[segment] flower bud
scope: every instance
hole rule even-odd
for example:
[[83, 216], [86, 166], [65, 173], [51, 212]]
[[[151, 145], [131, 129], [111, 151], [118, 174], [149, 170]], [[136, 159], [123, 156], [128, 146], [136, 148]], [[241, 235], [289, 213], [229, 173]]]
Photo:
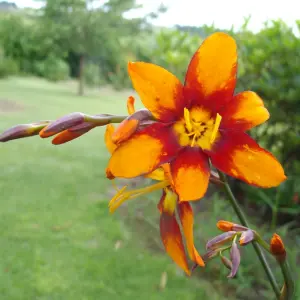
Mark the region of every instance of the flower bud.
[[221, 220], [217, 222], [217, 226], [220, 230], [225, 232], [230, 231], [234, 231], [238, 232], [243, 231], [247, 231], [248, 229], [247, 227], [227, 221]]
[[5, 142], [16, 139], [38, 135], [40, 131], [48, 125], [52, 121], [40, 121], [42, 122], [38, 122], [30, 124], [23, 124], [15, 126], [3, 132], [0, 136], [0, 142]]
[[40, 132], [40, 137], [45, 138], [52, 136], [67, 129], [80, 124], [84, 122], [84, 114], [83, 114], [79, 112], [75, 112], [70, 114], [69, 114], [62, 117], [58, 119], [51, 123]]
[[278, 260], [283, 261], [284, 261], [286, 256], [286, 252], [284, 244], [282, 240], [279, 235], [275, 233], [272, 238], [270, 244], [270, 251]]
[[220, 253], [221, 260], [225, 267], [229, 269], [231, 271], [233, 266], [231, 261], [226, 257], [224, 256]]
[[221, 250], [222, 252], [222, 248], [215, 248], [217, 249], [210, 250], [203, 255], [202, 256], [203, 261], [206, 262], [219, 255], [220, 253]]
[[227, 221], [221, 220], [217, 222], [217, 226], [219, 230], [220, 228], [220, 230], [225, 232], [229, 231], [233, 231], [233, 228], [232, 230], [234, 223]]

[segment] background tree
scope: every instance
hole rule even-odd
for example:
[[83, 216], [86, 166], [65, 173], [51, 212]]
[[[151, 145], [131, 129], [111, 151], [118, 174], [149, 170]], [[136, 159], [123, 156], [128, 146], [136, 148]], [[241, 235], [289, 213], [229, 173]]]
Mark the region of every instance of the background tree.
[[91, 58], [99, 64], [100, 63], [105, 65], [111, 63], [108, 61], [102, 61], [118, 51], [121, 38], [130, 35], [132, 36], [141, 30], [143, 26], [146, 22], [146, 18], [128, 19], [124, 18], [124, 13], [137, 7], [134, 0], [110, 0], [101, 5], [97, 5], [96, 1], [92, 0], [46, 0], [43, 18], [49, 29], [53, 34], [57, 36], [58, 41], [62, 46], [66, 52], [73, 53], [79, 62], [79, 67], [77, 73], [79, 81], [78, 94], [81, 95], [84, 93], [84, 68], [87, 59]]

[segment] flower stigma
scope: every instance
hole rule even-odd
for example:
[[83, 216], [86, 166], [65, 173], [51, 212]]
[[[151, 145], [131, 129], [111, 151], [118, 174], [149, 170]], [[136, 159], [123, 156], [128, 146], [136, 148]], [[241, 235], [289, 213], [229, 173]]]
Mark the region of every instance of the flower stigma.
[[219, 127], [222, 119], [221, 115], [217, 113], [216, 117], [214, 119], [208, 111], [200, 107], [195, 107], [190, 110], [184, 107], [184, 117], [180, 120], [174, 124], [174, 129], [177, 135], [179, 140], [179, 144], [183, 146], [189, 146], [193, 147], [197, 146], [205, 150], [210, 150], [215, 141], [220, 137], [219, 131]]

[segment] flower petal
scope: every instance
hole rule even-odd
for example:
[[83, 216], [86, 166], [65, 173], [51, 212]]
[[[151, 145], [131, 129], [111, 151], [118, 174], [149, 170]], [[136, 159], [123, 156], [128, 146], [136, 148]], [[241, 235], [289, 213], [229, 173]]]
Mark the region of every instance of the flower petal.
[[201, 151], [197, 148], [186, 147], [184, 150], [179, 153], [175, 160], [171, 162], [171, 168], [172, 176], [174, 184], [176, 191], [179, 195], [180, 201], [186, 201], [197, 200], [201, 198], [206, 192], [209, 180], [210, 172], [207, 156]]
[[237, 47], [234, 39], [225, 33], [218, 32], [213, 34], [206, 39], [204, 41], [193, 57], [188, 68], [185, 81], [185, 88], [186, 96], [191, 99], [193, 104], [205, 106], [217, 112], [219, 108], [230, 101], [233, 95], [236, 83], [237, 61]]
[[232, 264], [232, 268], [230, 273], [227, 277], [227, 278], [231, 278], [235, 277], [239, 267], [240, 263], [240, 258], [241, 260], [240, 253], [239, 249], [235, 241], [233, 241], [232, 246], [230, 252], [230, 256]]
[[[140, 109], [129, 116], [121, 122], [114, 132], [112, 136], [112, 141], [117, 144], [119, 144], [124, 141], [126, 140], [138, 130], [142, 128], [139, 127], [144, 126], [143, 123], [153, 122], [153, 117], [150, 111], [146, 109]], [[146, 125], [147, 126], [150, 124]]]
[[165, 249], [168, 254], [174, 261], [174, 262], [186, 272], [186, 274], [190, 275], [190, 272], [185, 252], [181, 234], [179, 226], [177, 222], [174, 214], [172, 215], [162, 212], [160, 219], [160, 228], [161, 238], [164, 245]]
[[244, 246], [248, 244], [254, 240], [255, 238], [255, 233], [250, 229], [246, 230], [248, 231], [243, 231], [239, 240], [239, 244], [242, 246]]
[[191, 205], [187, 202], [182, 202], [178, 205], [178, 209], [179, 215], [183, 229], [187, 247], [188, 253], [191, 259], [192, 260], [196, 263], [201, 266], [205, 265], [203, 260], [196, 249], [194, 245], [193, 226], [194, 222], [193, 211]]
[[235, 231], [227, 231], [229, 232], [225, 232], [209, 240], [206, 245], [206, 250], [213, 250], [219, 248], [224, 244], [225, 244], [230, 241], [235, 237], [236, 233]]
[[165, 173], [163, 169], [163, 168], [160, 167], [156, 169], [150, 173], [145, 176], [145, 177], [160, 181], [166, 180]]
[[238, 94], [228, 103], [222, 112], [219, 112], [222, 116], [221, 128], [230, 128], [245, 131], [263, 123], [268, 120], [270, 115], [268, 111], [264, 106], [262, 99], [255, 93], [250, 91], [246, 91]]
[[114, 132], [111, 138], [112, 138], [112, 141], [116, 144], [118, 144], [126, 140], [131, 136], [134, 134], [138, 127], [139, 123], [139, 121], [135, 119], [126, 119], [122, 121]]
[[176, 117], [181, 116], [185, 105], [183, 99], [183, 87], [180, 81], [172, 74], [163, 68], [154, 64], [139, 62], [132, 62], [128, 64], [128, 71], [132, 81], [133, 86], [139, 95], [145, 107], [151, 111], [155, 118], [162, 121], [171, 121], [176, 119]]
[[117, 147], [117, 146], [112, 140], [112, 136], [115, 130], [115, 128], [112, 124], [108, 124], [106, 127], [105, 134], [104, 139], [105, 137], [105, 142], [107, 150], [112, 154], [115, 150]]
[[219, 141], [215, 145], [212, 152], [207, 152], [211, 159], [212, 164], [217, 168], [231, 176], [235, 177], [244, 181], [249, 184], [265, 188], [278, 186], [283, 181], [286, 179], [282, 166], [271, 153], [262, 148], [249, 136], [245, 133], [241, 132], [224, 132]]
[[120, 146], [115, 150], [110, 159], [107, 170], [108, 173], [115, 177], [119, 177], [130, 178], [150, 173], [161, 164], [165, 163], [174, 157], [177, 153], [179, 149], [176, 139], [172, 130], [169, 126], [159, 123], [155, 123], [134, 134], [127, 140], [120, 144]]

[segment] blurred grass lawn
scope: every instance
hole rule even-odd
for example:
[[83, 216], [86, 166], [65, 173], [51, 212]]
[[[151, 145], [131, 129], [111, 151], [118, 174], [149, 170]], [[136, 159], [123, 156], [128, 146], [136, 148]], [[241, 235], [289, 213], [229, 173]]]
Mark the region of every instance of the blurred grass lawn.
[[[73, 142], [59, 147], [54, 147], [49, 140], [43, 140], [36, 137], [0, 144], [0, 222], [1, 226], [0, 269], [0, 299], [40, 299], [75, 299], [165, 299], [225, 299], [210, 282], [195, 277], [187, 278], [181, 273], [166, 254], [154, 253], [141, 244], [132, 227], [127, 227], [118, 213], [110, 215], [107, 207], [110, 182], [105, 179], [104, 171], [108, 156], [103, 141], [103, 127], [93, 131]], [[89, 91], [87, 96], [81, 97], [76, 96], [76, 86], [71, 83], [52, 84], [39, 79], [25, 78], [13, 78], [0, 81], [0, 131], [19, 123], [28, 123], [34, 121], [57, 118], [69, 112], [80, 111], [88, 113], [126, 113], [126, 100], [128, 93], [113, 92], [109, 88], [98, 91]], [[159, 289], [160, 277], [165, 270], [169, 278], [164, 291]], [[121, 246], [116, 251], [116, 245]]]

